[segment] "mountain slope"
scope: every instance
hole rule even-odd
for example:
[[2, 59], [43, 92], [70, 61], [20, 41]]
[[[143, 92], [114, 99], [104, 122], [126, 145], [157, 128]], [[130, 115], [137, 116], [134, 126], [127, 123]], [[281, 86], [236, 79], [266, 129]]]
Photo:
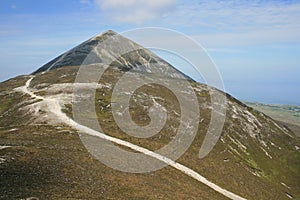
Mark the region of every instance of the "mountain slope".
[[[0, 179], [0, 199], [23, 199], [29, 197], [37, 197], [41, 199], [180, 199], [226, 199], [226, 197], [213, 189], [170, 166], [153, 172], [138, 174], [120, 172], [105, 165], [90, 155], [80, 140], [79, 134], [86, 134], [66, 122], [72, 117], [74, 83], [79, 66], [57, 67], [43, 73], [37, 73], [33, 76], [20, 76], [0, 84]], [[292, 132], [279, 125], [269, 117], [247, 106], [227, 95], [227, 111], [225, 125], [220, 139], [210, 154], [203, 159], [199, 159], [199, 150], [209, 126], [212, 111], [211, 92], [220, 92], [205, 85], [189, 81], [191, 86], [198, 97], [200, 117], [198, 132], [192, 144], [177, 162], [194, 171], [225, 190], [232, 192], [246, 199], [300, 199], [300, 156], [299, 152], [300, 142]], [[141, 87], [132, 94], [130, 102], [130, 113], [133, 121], [142, 126], [150, 123], [149, 110], [155, 102], [166, 108], [168, 116], [166, 124], [158, 134], [148, 138], [141, 138], [131, 137], [120, 129], [114, 119], [111, 108], [111, 103], [118, 99], [112, 99], [112, 92], [116, 84], [121, 77], [129, 73], [136, 79], [141, 78], [141, 73], [129, 72], [112, 64], [104, 73], [99, 83], [83, 85], [87, 90], [96, 87], [95, 103], [96, 117], [105, 134], [150, 150], [154, 151], [169, 143], [176, 134], [181, 120], [179, 103], [172, 93], [165, 88], [158, 85], [152, 84]], [[155, 80], [157, 75], [143, 72], [143, 75]], [[174, 78], [167, 76], [161, 78], [166, 82], [171, 82]], [[98, 137], [88, 136], [92, 138], [96, 144], [102, 144]], [[65, 115], [57, 114], [61, 110]], [[97, 67], [104, 67], [100, 62]]]

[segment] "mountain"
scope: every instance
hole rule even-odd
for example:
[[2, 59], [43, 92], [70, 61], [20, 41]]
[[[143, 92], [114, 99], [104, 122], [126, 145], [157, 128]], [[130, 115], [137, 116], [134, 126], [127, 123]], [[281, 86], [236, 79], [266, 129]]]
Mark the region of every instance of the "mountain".
[[[231, 96], [206, 85], [188, 79], [189, 89], [180, 89], [183, 74], [149, 51], [113, 32], [109, 31], [95, 37], [68, 51], [29, 75], [15, 77], [0, 84], [0, 199], [152, 199], [300, 199], [300, 140], [294, 133], [266, 115], [247, 106]], [[189, 98], [189, 90], [195, 92], [198, 108], [193, 111], [200, 113], [196, 135], [191, 144], [176, 161], [169, 158], [161, 149], [176, 139], [177, 132], [185, 121], [182, 117], [185, 113], [180, 104], [180, 98]], [[112, 156], [114, 152], [109, 155], [103, 152], [113, 146], [121, 148], [124, 152], [139, 153], [148, 158], [168, 165], [166, 167], [146, 173], [132, 173], [119, 171], [100, 161], [100, 157], [109, 157], [112, 162], [118, 163], [125, 156]], [[225, 121], [221, 136], [211, 152], [204, 158], [199, 159], [199, 149], [203, 144], [210, 126], [211, 117], [215, 111], [212, 99], [214, 92], [227, 96]], [[132, 136], [126, 133], [117, 121], [117, 115], [122, 116], [122, 112], [113, 113], [112, 108], [124, 99], [114, 93], [118, 88], [125, 89], [125, 93], [130, 94], [128, 112], [133, 123], [125, 120], [123, 125], [128, 128], [138, 125], [145, 128], [152, 124], [152, 119], [165, 120], [165, 124], [156, 134], [145, 138]], [[138, 88], [132, 93], [126, 91], [132, 85], [128, 84], [117, 84], [126, 76], [138, 81], [144, 79], [155, 84], [148, 84]], [[89, 82], [89, 76], [84, 80], [77, 81], [77, 75], [86, 72], [86, 69], [94, 69], [89, 75], [102, 70], [103, 74], [98, 82]], [[93, 109], [97, 115], [90, 115], [85, 108], [76, 113], [76, 103], [85, 102], [91, 99], [95, 102]], [[95, 127], [90, 128], [76, 122], [76, 115], [81, 115], [86, 121], [95, 120], [101, 125], [102, 133]], [[179, 97], [170, 90], [158, 83], [175, 84], [183, 95]], [[119, 163], [133, 167], [142, 165], [146, 167], [151, 164], [137, 159], [130, 162]], [[121, 40], [113, 40], [103, 44], [109, 35], [116, 35]], [[119, 58], [121, 50], [133, 50]], [[97, 45], [101, 46], [98, 54], [93, 52]], [[153, 115], [153, 109], [158, 109], [160, 115]], [[95, 91], [93, 96], [87, 96], [89, 90]], [[103, 151], [92, 152], [100, 147], [105, 147]], [[90, 141], [90, 148], [85, 148], [86, 141]], [[158, 72], [162, 72], [166, 76], [161, 76]], [[184, 108], [192, 108], [192, 104]], [[111, 146], [108, 141], [114, 142]], [[184, 136], [188, 137], [189, 131]]]

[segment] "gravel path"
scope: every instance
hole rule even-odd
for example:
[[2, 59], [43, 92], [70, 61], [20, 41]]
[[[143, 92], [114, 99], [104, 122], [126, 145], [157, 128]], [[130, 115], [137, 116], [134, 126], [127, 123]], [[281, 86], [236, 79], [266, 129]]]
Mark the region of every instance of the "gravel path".
[[34, 76], [33, 76], [26, 82], [25, 86], [22, 87], [18, 90], [28, 94], [33, 98], [37, 99], [42, 100], [47, 104], [48, 108], [48, 112], [51, 112], [57, 116], [61, 121], [74, 128], [81, 132], [107, 140], [117, 144], [122, 145], [144, 154], [150, 156], [163, 162], [187, 175], [204, 184], [223, 195], [233, 200], [245, 200], [245, 198], [239, 196], [209, 181], [198, 173], [191, 169], [185, 166], [166, 157], [154, 152], [126, 141], [106, 135], [106, 134], [99, 132], [77, 123], [68, 117], [61, 111], [60, 100], [56, 99], [48, 98], [36, 95], [30, 89], [30, 84]]

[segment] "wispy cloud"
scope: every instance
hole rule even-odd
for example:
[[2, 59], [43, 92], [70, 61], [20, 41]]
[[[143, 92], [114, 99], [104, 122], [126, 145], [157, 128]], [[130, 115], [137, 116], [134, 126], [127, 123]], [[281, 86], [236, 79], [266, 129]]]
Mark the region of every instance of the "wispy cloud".
[[280, 28], [295, 26], [299, 27], [300, 25], [297, 20], [300, 16], [300, 2], [290, 3], [285, 3], [285, 1], [260, 1], [262, 0], [248, 1], [244, 0], [238, 1], [229, 0], [225, 1], [212, 1], [207, 0], [203, 1], [193, 1], [189, 3], [182, 2], [178, 4], [177, 8], [169, 17], [170, 19], [177, 16], [178, 17], [176, 21], [178, 24], [190, 26], [197, 25], [204, 25], [215, 28], [219, 30], [246, 30], [251, 29], [275, 27]]
[[287, 42], [300, 42], [300, 24], [298, 19], [300, 19], [300, 2], [291, 0], [287, 1], [269, 0], [270, 1], [256, 0], [251, 1], [245, 0], [236, 1], [234, 0], [204, 0], [200, 1], [196, 0], [187, 1], [181, 0], [129, 0], [125, 1], [121, 0], [95, 0], [97, 5], [108, 19], [112, 19], [123, 24], [136, 24], [140, 25], [148, 20], [147, 25], [174, 28], [190, 35], [206, 47], [215, 48], [220, 48], [236, 46], [251, 45], [267, 44]]
[[177, 8], [164, 19], [164, 23], [173, 24], [174, 27], [179, 26], [184, 27], [183, 29], [192, 31], [197, 39], [199, 41], [207, 46], [212, 46], [216, 47], [224, 45], [226, 46], [267, 44], [281, 42], [300, 42], [300, 24], [298, 19], [300, 18], [300, 1], [260, 1], [262, 0], [248, 1], [245, 0], [237, 1], [230, 0], [226, 1], [212, 1], [206, 0], [204, 1], [192, 1], [188, 3], [182, 1], [177, 6]]
[[110, 18], [119, 22], [127, 22], [131, 23], [140, 24], [146, 21], [153, 20], [161, 16], [170, 10], [176, 4], [176, 0], [125, 0], [127, 1], [121, 0], [96, 0], [96, 3], [100, 8], [102, 12], [107, 13]]

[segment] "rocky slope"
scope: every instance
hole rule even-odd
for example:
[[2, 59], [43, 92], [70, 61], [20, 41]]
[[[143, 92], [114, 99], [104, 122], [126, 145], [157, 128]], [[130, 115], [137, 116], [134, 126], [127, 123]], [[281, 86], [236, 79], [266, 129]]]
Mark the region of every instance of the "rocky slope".
[[100, 63], [104, 63], [118, 68], [124, 71], [134, 70], [135, 71], [155, 73], [177, 78], [188, 77], [184, 74], [177, 70], [168, 63], [140, 45], [110, 30], [109, 30], [90, 39], [64, 53], [47, 63], [33, 73], [37, 73], [51, 70], [57, 68], [67, 66], [73, 66], [86, 65]]
[[[300, 189], [300, 141], [291, 131], [279, 125], [271, 118], [243, 104], [229, 95], [227, 96], [225, 125], [220, 139], [212, 151], [203, 159], [199, 159], [199, 150], [209, 127], [213, 107], [211, 101], [211, 92], [220, 92], [203, 84], [189, 80], [192, 90], [196, 93], [199, 106], [200, 119], [198, 131], [192, 144], [182, 156], [173, 164], [156, 171], [138, 174], [121, 172], [113, 169], [103, 164], [90, 154], [80, 140], [79, 134], [86, 134], [72, 123], [73, 115], [73, 90], [75, 86], [74, 82], [79, 68], [75, 62], [79, 51], [74, 52], [68, 56], [64, 56], [59, 62], [46, 65], [30, 76], [22, 76], [11, 79], [0, 84], [0, 191], [0, 199], [22, 199], [30, 197], [36, 197], [40, 199], [227, 199], [226, 192], [234, 193], [241, 198], [252, 199], [300, 199]], [[161, 78], [166, 82], [174, 81], [174, 76], [168, 71], [169, 75], [164, 77], [141, 70], [139, 72], [124, 70], [123, 66], [127, 69], [134, 66], [136, 60], [144, 60], [140, 58], [133, 58], [128, 55], [131, 59], [123, 60], [122, 65], [113, 64], [106, 70], [98, 83], [84, 85], [85, 89], [96, 88], [95, 101], [96, 118], [106, 135], [129, 143], [150, 151], [154, 151], [168, 144], [174, 137], [181, 121], [180, 117], [181, 113], [178, 101], [170, 91], [156, 84], [150, 84], [140, 88], [130, 97], [130, 114], [134, 123], [144, 126], [150, 123], [149, 110], [153, 104], [160, 104], [167, 111], [167, 120], [165, 125], [158, 134], [147, 138], [136, 138], [124, 133], [117, 124], [111, 110], [111, 104], [118, 99], [112, 99], [112, 91], [121, 77], [128, 73], [137, 79], [144, 75], [151, 79]], [[199, 180], [177, 167], [179, 164], [204, 178]], [[101, 142], [100, 138], [96, 135], [92, 136], [95, 142]], [[221, 192], [216, 190], [216, 186], [225, 191]], [[123, 146], [124, 150], [128, 150], [128, 146]], [[100, 62], [97, 67], [104, 67]], [[97, 40], [102, 41], [99, 35]], [[230, 196], [233, 200], [238, 198]]]

